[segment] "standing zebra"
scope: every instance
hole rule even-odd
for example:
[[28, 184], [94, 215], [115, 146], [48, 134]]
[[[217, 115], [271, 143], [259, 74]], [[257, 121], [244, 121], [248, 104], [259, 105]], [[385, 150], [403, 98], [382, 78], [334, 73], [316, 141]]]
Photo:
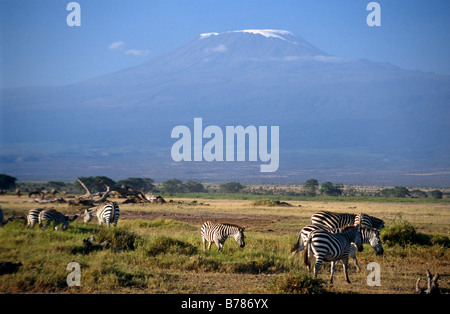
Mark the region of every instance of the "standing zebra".
[[[325, 227], [321, 225], [308, 225], [303, 228], [298, 234], [297, 241], [291, 251], [292, 256], [293, 255], [300, 251], [302, 251], [308, 243], [310, 235], [313, 231], [321, 229], [325, 230], [331, 233], [335, 233], [342, 232], [344, 228], [330, 229]], [[362, 244], [370, 244], [375, 251], [377, 255], [383, 254], [383, 249], [381, 241], [379, 237], [379, 230], [372, 228], [364, 227], [360, 227]], [[357, 261], [355, 247], [352, 243], [349, 253], [350, 257], [354, 260], [354, 264], [359, 272], [360, 269]]]
[[45, 209], [41, 208], [35, 208], [30, 210], [25, 221], [25, 224], [28, 224], [27, 229], [30, 229], [34, 227], [39, 220], [39, 214]]
[[58, 230], [58, 225], [62, 225], [60, 230], [64, 231], [68, 228], [69, 222], [74, 221], [78, 216], [79, 215], [75, 215], [71, 217], [65, 215], [53, 209], [49, 209], [48, 211], [47, 209], [42, 211], [39, 214], [39, 227], [41, 230], [45, 230], [53, 221], [54, 230]]
[[240, 246], [241, 247], [245, 247], [244, 234], [244, 228], [233, 224], [225, 223], [215, 223], [208, 221], [202, 225], [201, 229], [201, 233], [203, 245], [203, 250], [206, 250], [206, 241], [208, 241], [208, 251], [211, 247], [213, 241], [216, 245], [218, 247], [218, 251], [222, 251], [225, 240], [230, 237], [233, 237]]
[[100, 226], [105, 222], [109, 228], [112, 222], [116, 226], [120, 216], [120, 212], [118, 204], [114, 202], [109, 202], [109, 203], [95, 207], [91, 208], [85, 210], [84, 217], [84, 223], [91, 221], [94, 216], [98, 217], [98, 221]]
[[374, 228], [380, 230], [384, 228], [384, 224], [383, 220], [377, 218], [363, 213], [358, 214], [342, 213], [338, 213], [326, 211], [321, 211], [312, 215], [311, 219], [311, 223], [317, 225], [322, 225], [328, 228], [333, 229], [338, 228], [342, 228], [349, 225], [356, 225], [358, 224], [365, 227]]
[[313, 254], [316, 259], [314, 274], [315, 278], [317, 278], [317, 274], [323, 261], [331, 261], [331, 269], [330, 282], [333, 283], [333, 276], [335, 269], [335, 267], [339, 260], [343, 260], [343, 267], [347, 282], [350, 283], [348, 275], [348, 258], [352, 242], [357, 246], [359, 252], [363, 250], [361, 237], [360, 226], [347, 226], [342, 232], [334, 234], [322, 229], [315, 230], [310, 233], [310, 238], [306, 246], [304, 258], [304, 263], [310, 268], [309, 254]]

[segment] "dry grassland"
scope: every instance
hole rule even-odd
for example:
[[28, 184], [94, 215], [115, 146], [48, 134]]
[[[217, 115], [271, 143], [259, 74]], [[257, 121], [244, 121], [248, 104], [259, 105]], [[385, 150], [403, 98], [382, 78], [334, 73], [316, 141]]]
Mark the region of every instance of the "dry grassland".
[[[280, 293], [276, 288], [278, 280], [306, 271], [302, 261], [302, 253], [290, 258], [290, 251], [300, 229], [308, 223], [312, 214], [320, 210], [357, 213], [362, 212], [383, 219], [387, 228], [400, 218], [412, 224], [420, 233], [450, 235], [450, 204], [298, 201], [287, 201], [293, 206], [253, 206], [251, 200], [230, 200], [202, 199], [193, 204], [191, 199], [178, 198], [167, 204], [120, 204], [121, 218], [118, 227], [137, 236], [136, 249], [119, 253], [112, 250], [104, 250], [85, 254], [81, 252], [82, 239], [100, 230], [94, 221], [85, 225], [80, 218], [72, 224], [66, 232], [56, 232], [49, 229], [41, 233], [37, 228], [28, 231], [17, 221], [0, 228], [0, 261], [20, 261], [24, 264], [17, 273], [2, 275], [0, 286], [1, 293], [179, 293]], [[405, 294], [414, 293], [415, 282], [420, 276], [424, 285], [426, 269], [443, 274], [439, 284], [443, 292], [449, 292], [450, 249], [442, 246], [422, 246], [418, 245], [385, 247], [385, 254], [377, 257], [371, 247], [366, 244], [364, 251], [357, 256], [362, 270], [358, 273], [354, 267], [350, 267], [351, 285], [345, 282], [342, 267], [338, 266], [333, 286], [328, 283], [329, 266], [324, 265], [318, 277], [327, 281], [324, 286], [327, 291], [335, 293], [396, 293]], [[222, 253], [216, 253], [214, 243], [211, 252], [203, 252], [201, 248], [200, 227], [205, 220], [235, 223], [246, 227], [246, 248], [240, 249], [233, 239], [228, 239]], [[17, 216], [24, 215], [29, 209], [37, 207], [54, 207], [63, 212], [73, 214], [82, 212], [81, 207], [70, 207], [66, 204], [42, 206], [31, 202], [26, 197], [0, 196], [0, 206], [7, 217], [13, 213]], [[65, 268], [68, 261], [78, 261], [82, 270], [82, 287], [67, 287], [65, 282], [68, 272]], [[365, 270], [368, 262], [377, 262], [381, 268], [381, 286], [368, 286], [367, 279], [372, 270]]]

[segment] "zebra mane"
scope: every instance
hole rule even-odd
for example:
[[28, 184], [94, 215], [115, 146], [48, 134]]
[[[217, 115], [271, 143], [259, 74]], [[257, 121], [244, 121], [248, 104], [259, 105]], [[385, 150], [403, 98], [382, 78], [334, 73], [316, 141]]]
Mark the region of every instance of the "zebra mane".
[[238, 225], [230, 223], [225, 222], [221, 222], [222, 225], [225, 225], [235, 227], [239, 229], [245, 230], [245, 227], [242, 227]]
[[341, 232], [343, 232], [347, 230], [349, 230], [356, 227], [357, 226], [353, 225], [349, 224], [351, 225], [347, 225], [339, 229], [341, 229]]

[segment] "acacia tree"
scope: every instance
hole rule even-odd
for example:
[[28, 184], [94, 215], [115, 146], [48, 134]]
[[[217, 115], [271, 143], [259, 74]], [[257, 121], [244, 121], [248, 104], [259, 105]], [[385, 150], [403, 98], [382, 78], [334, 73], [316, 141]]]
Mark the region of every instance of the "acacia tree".
[[15, 188], [17, 179], [14, 177], [10, 176], [6, 174], [0, 174], [0, 189], [4, 189], [6, 190]]
[[318, 180], [314, 179], [310, 179], [305, 182], [304, 187], [306, 195], [307, 196], [316, 196], [316, 193], [319, 186]]
[[242, 185], [238, 182], [230, 182], [220, 185], [220, 190], [225, 193], [238, 193], [245, 187]]
[[182, 181], [181, 181], [177, 179], [172, 179], [170, 180], [164, 181], [162, 184], [162, 190], [166, 193], [184, 193], [185, 191], [185, 187]]
[[331, 196], [339, 196], [342, 194], [343, 190], [343, 185], [341, 184], [337, 184], [335, 186], [332, 182], [326, 182], [322, 184], [320, 190], [318, 191], [322, 194], [325, 194]]

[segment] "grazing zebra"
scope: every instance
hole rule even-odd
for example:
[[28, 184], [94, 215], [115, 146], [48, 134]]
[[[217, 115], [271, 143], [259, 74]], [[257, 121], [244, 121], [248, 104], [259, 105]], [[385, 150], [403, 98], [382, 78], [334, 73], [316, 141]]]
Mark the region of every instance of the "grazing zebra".
[[244, 236], [244, 232], [245, 228], [233, 224], [225, 223], [215, 223], [208, 221], [202, 225], [201, 229], [201, 233], [203, 245], [203, 250], [206, 250], [206, 241], [208, 241], [208, 251], [211, 247], [213, 241], [216, 245], [218, 247], [218, 251], [222, 251], [225, 240], [230, 237], [233, 237], [240, 246], [241, 247], [245, 246]]
[[304, 258], [304, 262], [308, 269], [310, 268], [310, 262], [309, 255], [313, 254], [316, 259], [314, 274], [315, 278], [317, 278], [317, 274], [323, 261], [331, 261], [331, 269], [330, 282], [333, 283], [333, 275], [337, 264], [339, 260], [343, 260], [343, 267], [347, 282], [350, 283], [348, 275], [348, 258], [352, 242], [357, 246], [358, 251], [363, 251], [360, 226], [357, 226], [351, 226], [345, 227], [343, 231], [339, 233], [331, 233], [328, 231], [321, 229], [316, 230], [311, 232], [309, 240], [307, 243]]
[[41, 230], [45, 230], [53, 221], [54, 230], [58, 230], [58, 225], [62, 224], [61, 228], [62, 232], [68, 228], [69, 222], [74, 221], [78, 216], [79, 215], [75, 215], [71, 217], [65, 215], [53, 209], [48, 209], [50, 210], [45, 209], [39, 213], [39, 227]]
[[380, 230], [384, 228], [384, 224], [383, 220], [377, 218], [363, 213], [358, 214], [342, 213], [338, 213], [326, 211], [321, 211], [312, 215], [311, 220], [311, 224], [322, 225], [330, 229], [341, 228], [350, 225], [356, 225], [358, 224], [365, 227], [374, 228]]
[[[309, 239], [311, 232], [315, 231], [320, 229], [325, 230], [331, 233], [335, 233], [342, 232], [344, 228], [330, 229], [325, 227], [321, 225], [308, 225], [303, 228], [298, 234], [297, 241], [291, 251], [292, 256], [293, 255], [300, 251], [304, 249]], [[364, 227], [360, 227], [362, 244], [370, 244], [375, 251], [377, 255], [382, 255], [384, 251], [382, 245], [381, 240], [379, 237], [379, 230], [372, 228]], [[349, 255], [354, 261], [355, 266], [359, 272], [360, 268], [357, 261], [355, 247], [353, 243], [350, 248]]]
[[109, 202], [109, 203], [95, 207], [91, 208], [85, 210], [84, 217], [84, 223], [91, 221], [94, 216], [98, 217], [98, 221], [100, 226], [105, 222], [109, 228], [112, 222], [116, 226], [120, 216], [120, 212], [118, 204], [114, 202]]
[[39, 220], [39, 214], [45, 209], [41, 208], [35, 208], [30, 210], [25, 221], [25, 224], [28, 224], [27, 229], [30, 229], [34, 227]]

